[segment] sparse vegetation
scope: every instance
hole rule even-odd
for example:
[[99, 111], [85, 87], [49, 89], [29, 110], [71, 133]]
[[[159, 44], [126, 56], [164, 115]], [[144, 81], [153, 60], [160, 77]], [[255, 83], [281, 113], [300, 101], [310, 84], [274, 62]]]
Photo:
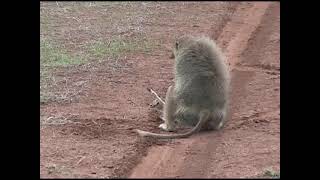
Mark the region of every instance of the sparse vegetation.
[[[59, 102], [64, 101], [71, 100], [69, 99], [80, 92], [76, 90], [68, 87], [67, 78], [55, 77], [54, 73], [52, 73], [52, 69], [61, 68], [72, 67], [76, 65], [80, 65], [85, 64], [89, 62], [97, 62], [107, 61], [112, 70], [116, 69], [120, 69], [124, 65], [118, 62], [119, 58], [124, 54], [137, 53], [137, 52], [144, 53], [150, 52], [157, 43], [141, 38], [135, 38], [129, 39], [119, 38], [115, 38], [107, 42], [95, 41], [85, 48], [89, 50], [81, 57], [73, 55], [64, 48], [60, 47], [48, 40], [40, 40], [40, 45], [40, 103], [45, 103], [55, 101]], [[69, 84], [73, 82], [69, 82]]]
[[117, 38], [113, 39], [108, 42], [103, 42], [99, 41], [95, 42], [90, 46], [89, 50], [91, 55], [98, 59], [99, 61], [103, 61], [103, 59], [107, 58], [108, 60], [117, 58], [125, 53], [141, 52], [143, 53], [150, 52], [153, 47], [156, 44], [143, 39], [128, 39]]
[[[95, 64], [104, 62], [105, 68], [113, 72], [127, 68], [126, 59], [132, 54], [136, 55], [139, 53], [147, 54], [151, 52], [154, 47], [158, 45], [156, 41], [145, 38], [145, 33], [141, 25], [145, 15], [135, 11], [123, 13], [120, 10], [110, 14], [107, 10], [112, 7], [121, 8], [138, 4], [126, 2], [48, 2], [45, 6], [41, 5], [40, 12], [41, 16], [40, 21], [40, 61], [41, 65], [40, 70], [40, 102], [43, 103], [55, 101], [64, 101], [69, 99], [78, 91], [69, 86], [74, 82], [67, 82], [69, 77], [62, 78], [63, 76], [56, 77], [55, 71], [62, 68], [73, 69], [79, 65]], [[78, 18], [82, 16], [83, 12], [90, 12], [91, 16], [84, 16], [87, 18]], [[114, 34], [104, 30], [106, 25]], [[128, 23], [134, 23], [134, 26]], [[97, 34], [100, 34], [97, 39]]]
[[87, 61], [83, 58], [77, 57], [78, 56], [73, 56], [69, 54], [62, 48], [60, 48], [58, 47], [46, 40], [41, 40], [40, 43], [40, 59], [41, 67], [64, 67], [73, 65], [77, 65], [85, 63]]
[[[53, 68], [66, 67], [83, 64], [87, 62], [84, 58], [79, 58], [81, 57], [74, 56], [69, 53], [67, 53], [64, 49], [57, 46], [53, 43], [51, 43], [47, 40], [41, 40], [40, 43], [40, 103], [45, 103], [51, 101], [62, 101], [67, 100], [75, 94], [75, 90], [70, 90], [67, 84], [67, 80], [65, 77], [64, 79], [55, 77], [52, 72]], [[57, 88], [59, 85], [64, 84], [64, 86]], [[63, 89], [63, 91], [57, 91], [57, 89]], [[60, 83], [63, 81], [65, 83]]]

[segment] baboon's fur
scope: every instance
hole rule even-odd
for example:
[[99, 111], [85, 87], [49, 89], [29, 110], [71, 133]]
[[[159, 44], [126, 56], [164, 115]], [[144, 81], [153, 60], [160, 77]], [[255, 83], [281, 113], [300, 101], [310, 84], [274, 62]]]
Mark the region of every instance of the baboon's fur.
[[175, 60], [175, 65], [174, 69], [175, 77], [175, 82], [174, 87], [170, 86], [167, 92], [163, 111], [164, 123], [159, 126], [161, 129], [168, 131], [175, 131], [175, 122], [187, 125], [194, 126], [194, 128], [186, 133], [182, 134], [159, 134], [138, 130], [136, 131], [142, 136], [148, 136], [158, 138], [185, 138], [202, 129], [213, 130], [218, 130], [224, 125], [227, 113], [229, 86], [230, 79], [228, 70], [223, 56], [214, 41], [206, 37], [199, 37], [183, 36], [176, 41], [173, 53]]

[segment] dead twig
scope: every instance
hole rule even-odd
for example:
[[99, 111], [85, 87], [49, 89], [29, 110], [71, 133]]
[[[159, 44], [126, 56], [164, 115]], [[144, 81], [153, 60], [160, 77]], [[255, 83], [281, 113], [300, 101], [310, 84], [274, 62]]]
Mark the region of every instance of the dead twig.
[[150, 88], [147, 88], [148, 92], [149, 91], [156, 96], [156, 97], [164, 106], [165, 102], [158, 96], [158, 94]]
[[81, 157], [79, 161], [78, 161], [76, 165], [79, 165], [86, 157], [87, 156], [82, 156], [84, 157]]

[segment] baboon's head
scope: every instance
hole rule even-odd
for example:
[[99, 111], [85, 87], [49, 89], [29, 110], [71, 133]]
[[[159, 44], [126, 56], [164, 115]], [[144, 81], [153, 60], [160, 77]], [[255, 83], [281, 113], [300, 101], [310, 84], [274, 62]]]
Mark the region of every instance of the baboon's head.
[[191, 45], [194, 40], [195, 39], [191, 36], [184, 36], [177, 38], [174, 45], [172, 55], [171, 54], [170, 58], [175, 58], [180, 52], [182, 50], [186, 48]]

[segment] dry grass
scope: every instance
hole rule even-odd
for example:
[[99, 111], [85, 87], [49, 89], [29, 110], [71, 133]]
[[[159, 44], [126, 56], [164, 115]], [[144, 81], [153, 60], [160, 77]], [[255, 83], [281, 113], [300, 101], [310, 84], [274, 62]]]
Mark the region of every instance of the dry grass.
[[[150, 54], [154, 48], [159, 46], [158, 42], [147, 38], [142, 24], [147, 15], [145, 12], [133, 11], [126, 11], [123, 14], [123, 10], [141, 5], [141, 3], [127, 2], [41, 2], [40, 13], [40, 60], [41, 64], [40, 69], [40, 103], [59, 102], [70, 102], [78, 96], [91, 78], [86, 78], [86, 80], [81, 82], [72, 82], [67, 75], [63, 76], [57, 76], [55, 72], [60, 69], [66, 69], [76, 71], [81, 71], [85, 68], [78, 68], [84, 66], [90, 67], [98, 64], [104, 62], [105, 68], [113, 72], [119, 71], [121, 73], [122, 69], [127, 67], [125, 62], [129, 55], [146, 54]], [[82, 85], [74, 85], [77, 83]]]

